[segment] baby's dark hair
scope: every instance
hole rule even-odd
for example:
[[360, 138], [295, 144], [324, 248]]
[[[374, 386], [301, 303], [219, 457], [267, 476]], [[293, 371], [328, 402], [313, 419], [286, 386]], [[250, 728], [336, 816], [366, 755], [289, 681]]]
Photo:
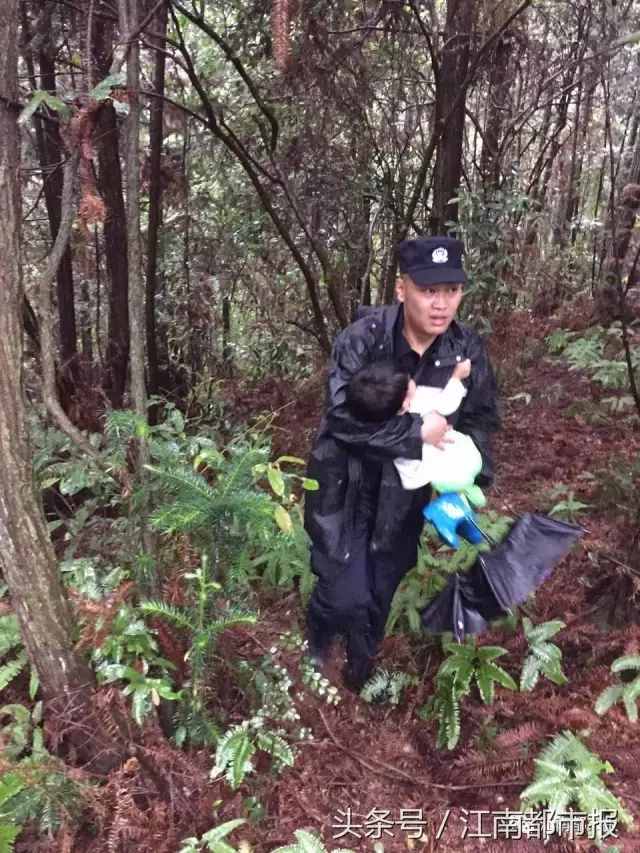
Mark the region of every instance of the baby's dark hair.
[[397, 414], [405, 398], [410, 378], [408, 373], [400, 370], [390, 361], [380, 361], [364, 367], [355, 373], [346, 389], [346, 404], [353, 415], [361, 421], [381, 422], [387, 420]]

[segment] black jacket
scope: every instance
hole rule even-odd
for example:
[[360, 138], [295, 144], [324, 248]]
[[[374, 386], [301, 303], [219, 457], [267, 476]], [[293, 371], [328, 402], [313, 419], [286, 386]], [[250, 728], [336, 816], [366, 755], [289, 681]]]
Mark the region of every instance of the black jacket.
[[[349, 558], [360, 483], [369, 463], [382, 468], [370, 546], [372, 550], [397, 555], [398, 559], [415, 560], [415, 550], [423, 522], [421, 511], [430, 494], [430, 486], [415, 490], [404, 490], [393, 462], [398, 457], [420, 459], [422, 454], [421, 428], [423, 419], [417, 414], [407, 413], [395, 416], [381, 425], [357, 421], [345, 407], [345, 390], [353, 374], [362, 367], [375, 361], [393, 359], [394, 329], [400, 305], [376, 307], [341, 332], [335, 340], [328, 379], [326, 410], [310, 458], [307, 475], [319, 481], [319, 490], [305, 492], [305, 527], [316, 550], [333, 559], [344, 561]], [[421, 374], [421, 383], [445, 387], [460, 356], [472, 360], [472, 374], [465, 382], [467, 393], [459, 410], [448, 419], [456, 429], [471, 436], [483, 456], [483, 467], [477, 481], [480, 485], [489, 485], [494, 477], [488, 437], [499, 425], [494, 374], [481, 339], [475, 331], [454, 321], [443, 335], [437, 338], [427, 354], [429, 369]]]

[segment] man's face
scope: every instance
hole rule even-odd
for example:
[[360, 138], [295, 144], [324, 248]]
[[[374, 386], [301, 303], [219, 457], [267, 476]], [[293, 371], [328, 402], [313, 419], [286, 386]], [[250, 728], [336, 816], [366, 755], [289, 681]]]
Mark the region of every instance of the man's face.
[[410, 278], [406, 275], [399, 278], [396, 285], [396, 296], [404, 305], [405, 318], [413, 329], [427, 336], [437, 336], [443, 333], [447, 329], [454, 318], [462, 298], [463, 292], [461, 284], [445, 283], [421, 288], [416, 286]]

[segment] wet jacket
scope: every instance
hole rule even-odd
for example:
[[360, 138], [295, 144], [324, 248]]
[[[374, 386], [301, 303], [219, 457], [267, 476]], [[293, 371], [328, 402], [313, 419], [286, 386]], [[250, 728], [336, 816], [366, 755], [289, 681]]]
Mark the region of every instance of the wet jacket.
[[[393, 460], [398, 457], [420, 460], [422, 453], [421, 416], [410, 413], [395, 416], [382, 424], [359, 421], [348, 410], [345, 403], [346, 388], [352, 376], [362, 367], [375, 361], [394, 359], [394, 331], [400, 305], [375, 307], [341, 332], [334, 342], [328, 379], [326, 409], [309, 461], [308, 476], [319, 481], [319, 490], [306, 492], [305, 501], [305, 527], [316, 551], [334, 560], [345, 561], [349, 559], [359, 498], [369, 466], [380, 472], [377, 505], [373, 507], [371, 550], [394, 555], [409, 563], [413, 560], [423, 521], [421, 510], [430, 497], [430, 486], [414, 490], [403, 489]], [[425, 355], [427, 366], [421, 373], [421, 383], [444, 388], [458, 361], [468, 357], [472, 362], [471, 376], [464, 383], [468, 391], [460, 409], [447, 419], [457, 430], [471, 436], [483, 456], [483, 468], [476, 481], [481, 485], [489, 485], [494, 477], [489, 442], [490, 433], [499, 427], [494, 375], [481, 338], [470, 328], [453, 321], [448, 330], [436, 339]]]

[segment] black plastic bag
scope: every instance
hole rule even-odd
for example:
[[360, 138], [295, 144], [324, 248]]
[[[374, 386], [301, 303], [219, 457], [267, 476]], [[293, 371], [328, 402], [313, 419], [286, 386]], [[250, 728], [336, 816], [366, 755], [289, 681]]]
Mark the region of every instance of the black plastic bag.
[[573, 544], [585, 532], [581, 527], [552, 519], [546, 516], [527, 513], [518, 519], [504, 541], [485, 554], [480, 554], [470, 570], [452, 575], [445, 588], [421, 613], [422, 626], [431, 633], [451, 631], [460, 643], [465, 636], [482, 632], [490, 621], [505, 615], [512, 606], [520, 603], [547, 578], [555, 566], [568, 552]]

